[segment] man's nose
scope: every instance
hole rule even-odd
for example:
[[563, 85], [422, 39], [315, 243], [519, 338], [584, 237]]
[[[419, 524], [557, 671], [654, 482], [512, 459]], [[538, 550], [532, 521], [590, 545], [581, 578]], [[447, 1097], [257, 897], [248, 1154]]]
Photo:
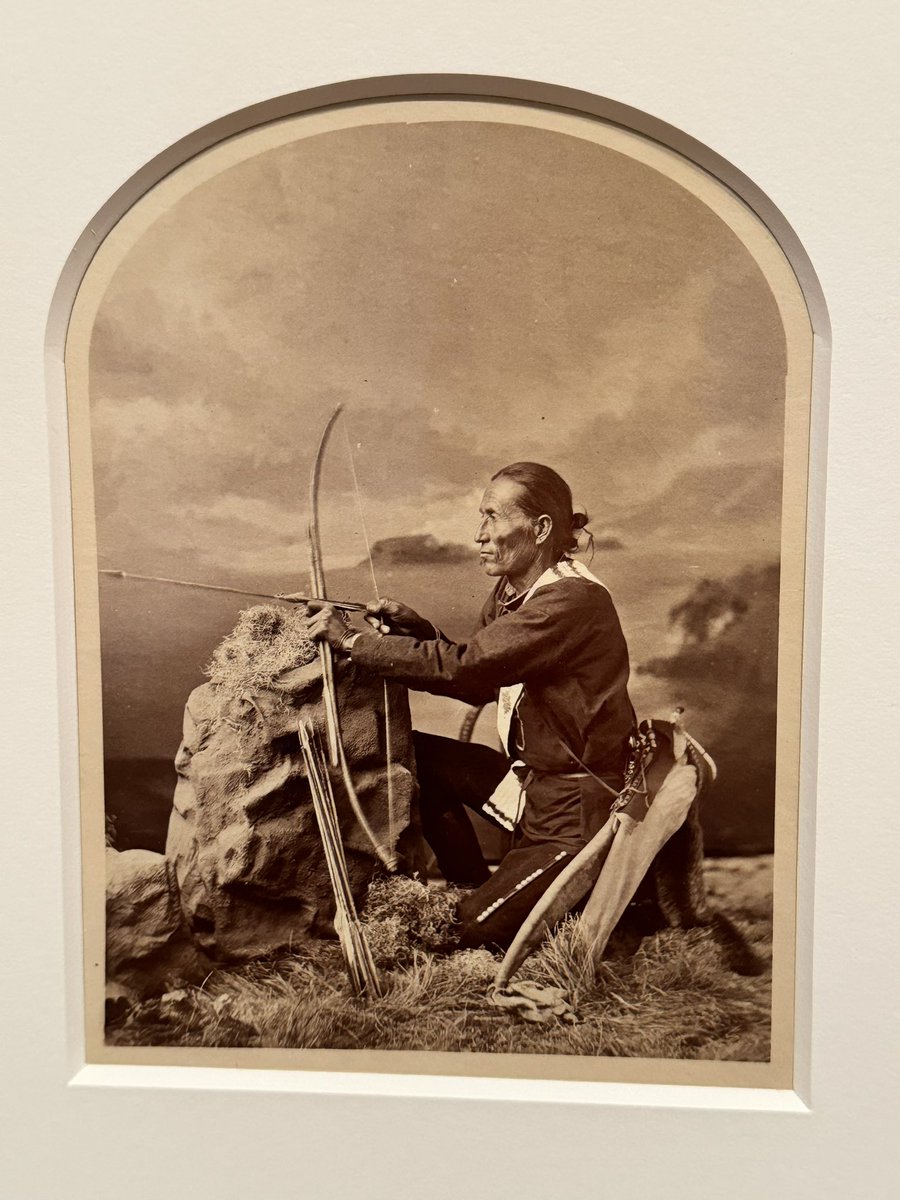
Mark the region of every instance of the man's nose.
[[474, 539], [476, 543], [483, 544], [489, 540], [486, 530], [486, 524], [485, 519], [482, 519], [477, 528]]

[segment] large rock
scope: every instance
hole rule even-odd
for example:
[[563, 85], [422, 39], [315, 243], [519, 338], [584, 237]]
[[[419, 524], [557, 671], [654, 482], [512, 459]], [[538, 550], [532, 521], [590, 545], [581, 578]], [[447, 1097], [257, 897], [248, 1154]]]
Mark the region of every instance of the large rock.
[[[271, 685], [237, 697], [212, 683], [199, 686], [189, 697], [184, 716], [183, 739], [175, 763], [178, 776], [165, 853], [174, 870], [184, 919], [198, 945], [220, 962], [263, 956], [330, 931], [334, 904], [297, 734], [300, 721], [308, 722], [325, 745], [325, 722], [319, 661], [286, 672]], [[414, 760], [408, 704], [403, 689], [390, 688], [391, 746], [391, 801], [388, 805], [382, 680], [365, 675], [345, 659], [336, 665], [343, 742], [363, 809], [379, 841], [410, 861], [420, 846], [416, 821]], [[371, 845], [357, 822], [338, 778], [334, 788], [352, 890], [358, 904], [380, 866]]]
[[135, 849], [122, 852], [106, 849], [106, 969], [108, 997], [133, 999], [157, 993], [182, 983], [199, 981], [210, 969], [210, 962], [192, 939], [185, 925], [172, 870], [163, 855], [146, 850]]

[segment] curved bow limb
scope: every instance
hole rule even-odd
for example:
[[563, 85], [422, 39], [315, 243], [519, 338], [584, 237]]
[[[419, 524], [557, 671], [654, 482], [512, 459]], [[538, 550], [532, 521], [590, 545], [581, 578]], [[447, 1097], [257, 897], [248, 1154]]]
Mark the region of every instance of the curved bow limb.
[[[339, 768], [350, 805], [359, 824], [383, 865], [391, 872], [396, 871], [398, 863], [396, 853], [382, 844], [376, 836], [361, 807], [342, 743], [334, 670], [334, 660], [331, 646], [324, 642], [319, 642], [319, 653], [323, 676], [323, 697], [326, 717], [329, 758], [332, 766]], [[327, 599], [327, 594], [323, 564], [319, 516], [319, 498], [322, 466], [329, 438], [334, 427], [343, 410], [343, 405], [338, 405], [329, 418], [323, 430], [316, 453], [310, 481], [310, 514], [308, 530], [311, 577], [311, 589], [316, 596]]]

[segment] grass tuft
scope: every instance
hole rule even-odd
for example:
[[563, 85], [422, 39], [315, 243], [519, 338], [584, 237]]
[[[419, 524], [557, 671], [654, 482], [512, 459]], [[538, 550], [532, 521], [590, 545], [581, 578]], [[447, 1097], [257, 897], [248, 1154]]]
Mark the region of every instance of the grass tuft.
[[304, 605], [288, 608], [272, 605], [257, 605], [242, 611], [234, 630], [226, 636], [213, 653], [211, 660], [204, 670], [211, 682], [227, 694], [237, 698], [245, 693], [272, 687], [278, 677], [288, 671], [313, 661], [317, 653], [315, 644], [307, 635], [308, 610]]
[[455, 913], [460, 893], [455, 889], [430, 887], [417, 878], [395, 877], [377, 879], [370, 885], [363, 915], [366, 935], [378, 966], [400, 966], [411, 962], [417, 952], [449, 949], [459, 940]]

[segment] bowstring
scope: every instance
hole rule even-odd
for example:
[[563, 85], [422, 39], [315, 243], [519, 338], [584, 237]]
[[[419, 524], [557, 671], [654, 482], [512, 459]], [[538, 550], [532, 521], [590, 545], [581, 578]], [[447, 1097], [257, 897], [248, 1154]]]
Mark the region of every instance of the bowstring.
[[[390, 852], [394, 854], [394, 797], [392, 771], [392, 747], [389, 690], [388, 680], [385, 676], [383, 680], [383, 696], [385, 727], [385, 749], [387, 790], [388, 845]], [[376, 602], [380, 601], [380, 593], [375, 572], [370, 541], [362, 500], [362, 493], [359, 485], [354, 455], [349, 433], [347, 419], [345, 414], [343, 425], [355, 496]]]

